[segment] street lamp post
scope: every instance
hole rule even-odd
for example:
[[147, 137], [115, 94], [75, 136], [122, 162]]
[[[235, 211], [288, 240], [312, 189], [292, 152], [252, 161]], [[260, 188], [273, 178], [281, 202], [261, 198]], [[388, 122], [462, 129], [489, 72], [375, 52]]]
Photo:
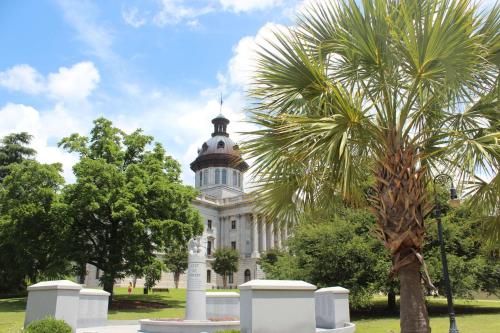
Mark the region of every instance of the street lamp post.
[[436, 188], [436, 184], [445, 184], [449, 181], [451, 183], [450, 194], [450, 198], [453, 200], [457, 199], [457, 193], [455, 187], [454, 189], [453, 180], [449, 175], [443, 174], [438, 174], [434, 179], [435, 205], [435, 214], [437, 222], [438, 230], [438, 235], [440, 246], [441, 255], [442, 263], [442, 269], [444, 277], [447, 301], [447, 304], [450, 321], [450, 326], [449, 333], [459, 333], [456, 323], [455, 312], [454, 313], [452, 293], [450, 281], [449, 277], [448, 266], [443, 236], [443, 229], [441, 219], [441, 206], [438, 200]]

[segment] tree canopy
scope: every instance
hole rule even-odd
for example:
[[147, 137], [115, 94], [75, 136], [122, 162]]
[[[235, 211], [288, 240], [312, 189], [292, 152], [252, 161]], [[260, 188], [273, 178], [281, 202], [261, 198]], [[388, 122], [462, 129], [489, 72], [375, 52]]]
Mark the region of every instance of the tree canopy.
[[74, 134], [62, 140], [59, 145], [68, 151], [80, 154], [80, 160], [74, 167], [76, 182], [67, 186], [63, 193], [64, 201], [69, 207], [74, 248], [73, 256], [80, 263], [90, 263], [104, 272], [101, 278], [105, 290], [111, 292], [115, 279], [123, 277], [127, 274], [135, 273], [152, 263], [157, 252], [162, 252], [173, 242], [185, 242], [194, 235], [202, 233], [202, 226], [199, 212], [190, 204], [197, 192], [191, 187], [183, 185], [180, 179], [180, 164], [167, 154], [161, 144], [153, 142], [153, 138], [143, 134], [141, 130], [128, 134], [113, 126], [109, 120], [102, 118], [95, 120], [89, 137]]
[[226, 288], [227, 286], [227, 276], [232, 273], [237, 272], [238, 268], [239, 260], [239, 256], [237, 251], [231, 248], [219, 248], [214, 252], [213, 257], [214, 255], [214, 260], [212, 263], [212, 267], [215, 272], [223, 277], [223, 287]]
[[61, 172], [61, 164], [42, 164], [33, 160], [26, 160], [19, 163], [15, 163], [8, 166], [9, 173], [2, 181], [0, 191], [0, 288], [4, 290], [21, 290], [27, 280], [34, 283], [42, 279], [52, 279], [61, 277], [69, 273], [71, 268], [66, 251], [68, 235], [66, 212], [66, 206], [60, 200], [59, 194], [64, 182]]

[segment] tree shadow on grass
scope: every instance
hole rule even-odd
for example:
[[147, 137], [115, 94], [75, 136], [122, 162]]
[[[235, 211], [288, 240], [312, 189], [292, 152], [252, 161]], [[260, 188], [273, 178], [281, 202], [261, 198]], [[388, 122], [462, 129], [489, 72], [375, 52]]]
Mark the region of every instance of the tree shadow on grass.
[[[351, 318], [354, 320], [380, 318], [399, 318], [399, 306], [394, 310], [387, 309], [386, 304], [381, 302], [375, 302], [372, 306], [361, 309], [351, 309]], [[472, 304], [455, 304], [454, 308], [456, 315], [494, 314], [500, 314], [500, 303], [496, 306], [483, 305], [478, 303]], [[432, 303], [428, 304], [428, 311], [430, 316], [448, 316], [448, 311], [446, 302], [440, 303]]]
[[25, 298], [10, 298], [6, 299], [0, 299], [0, 312], [24, 312], [26, 308], [26, 303], [27, 299]]

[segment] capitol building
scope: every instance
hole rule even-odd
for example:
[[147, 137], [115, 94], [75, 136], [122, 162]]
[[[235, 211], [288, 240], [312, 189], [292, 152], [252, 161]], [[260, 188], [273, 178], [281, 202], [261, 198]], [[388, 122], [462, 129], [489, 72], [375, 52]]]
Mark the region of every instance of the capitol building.
[[[203, 220], [204, 228], [204, 235], [207, 239], [207, 288], [222, 288], [223, 282], [222, 278], [212, 270], [211, 265], [214, 251], [219, 248], [233, 248], [239, 252], [239, 270], [228, 276], [228, 288], [234, 288], [243, 283], [253, 279], [261, 279], [265, 276], [258, 263], [261, 254], [271, 248], [281, 248], [283, 242], [288, 236], [288, 230], [279, 224], [266, 221], [265, 216], [257, 214], [255, 205], [250, 194], [245, 193], [244, 184], [244, 176], [249, 166], [243, 159], [238, 146], [231, 138], [227, 130], [230, 121], [221, 114], [212, 120], [214, 130], [209, 139], [199, 148], [197, 157], [190, 165], [191, 169], [195, 174], [195, 186], [201, 194], [194, 200], [193, 205], [198, 209]], [[88, 286], [98, 286], [100, 272], [93, 266], [87, 265], [87, 275], [84, 282]], [[160, 288], [174, 288], [173, 272], [163, 272], [162, 277], [156, 286]], [[126, 278], [117, 282], [116, 286], [127, 286], [133, 278]], [[180, 288], [186, 288], [186, 278], [183, 273], [178, 284]], [[136, 286], [141, 287], [144, 281], [138, 278]]]

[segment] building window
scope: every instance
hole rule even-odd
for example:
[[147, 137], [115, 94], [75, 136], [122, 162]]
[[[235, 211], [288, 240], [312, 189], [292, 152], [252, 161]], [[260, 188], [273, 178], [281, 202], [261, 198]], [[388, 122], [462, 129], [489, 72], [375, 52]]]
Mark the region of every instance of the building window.
[[225, 144], [222, 140], [218, 142], [217, 147], [219, 149], [224, 148], [225, 146]]
[[233, 180], [233, 185], [234, 187], [238, 187], [238, 180], [237, 173], [234, 169], [233, 171], [233, 178], [232, 176]]
[[215, 184], [220, 184], [220, 179], [221, 177], [220, 173], [220, 169], [216, 169], [215, 172]]
[[207, 222], [207, 229], [211, 230], [212, 228], [212, 220], [209, 219]]
[[227, 171], [226, 169], [222, 169], [222, 184], [227, 184]]
[[100, 277], [100, 270], [101, 269], [97, 268], [96, 269], [95, 279], [99, 279]]
[[231, 248], [234, 250], [236, 250], [236, 241], [232, 241], [231, 244]]
[[209, 241], [207, 243], [207, 255], [209, 255], [209, 257], [212, 253], [212, 243], [213, 242]]
[[251, 279], [251, 271], [248, 269], [246, 269], [244, 273], [244, 282], [249, 282]]
[[231, 223], [231, 229], [235, 230], [236, 228], [236, 220], [232, 220]]
[[207, 185], [208, 181], [208, 169], [205, 169], [203, 172], [203, 185]]
[[211, 270], [207, 270], [207, 283], [211, 283]]
[[241, 180], [242, 180], [241, 173], [238, 173], [238, 187], [242, 188], [240, 187], [242, 187]]
[[203, 182], [203, 173], [201, 170], [199, 173], [199, 185], [201, 186]]
[[234, 282], [234, 277], [232, 272], [228, 274], [228, 281], [229, 279], [228, 283], [230, 284], [233, 284]]

